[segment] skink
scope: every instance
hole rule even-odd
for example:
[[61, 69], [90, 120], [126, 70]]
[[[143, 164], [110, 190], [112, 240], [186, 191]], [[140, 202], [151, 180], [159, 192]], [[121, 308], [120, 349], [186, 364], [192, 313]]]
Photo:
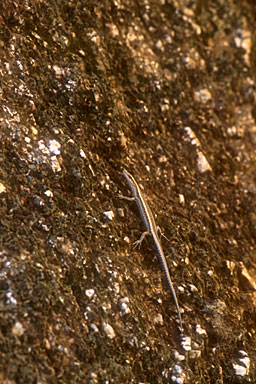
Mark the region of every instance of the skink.
[[183, 328], [179, 306], [177, 298], [171, 279], [168, 267], [166, 260], [160, 241], [159, 237], [157, 233], [157, 227], [153, 215], [145, 198], [139, 186], [132, 175], [127, 171], [123, 169], [123, 173], [128, 183], [131, 190], [133, 196], [136, 201], [140, 214], [142, 220], [147, 231], [147, 232], [142, 234], [141, 239], [137, 243], [143, 240], [145, 234], [149, 233], [153, 240], [161, 265], [163, 271], [176, 306], [177, 311], [179, 319], [181, 333], [183, 333]]

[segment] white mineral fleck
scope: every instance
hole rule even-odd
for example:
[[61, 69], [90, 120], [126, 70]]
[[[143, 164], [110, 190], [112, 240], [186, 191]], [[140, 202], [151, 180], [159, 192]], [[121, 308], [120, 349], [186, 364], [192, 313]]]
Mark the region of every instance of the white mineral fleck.
[[181, 343], [184, 350], [189, 351], [191, 350], [191, 338], [187, 336], [183, 336], [185, 337], [182, 337], [182, 341]]
[[179, 203], [184, 206], [185, 204], [185, 198], [183, 194], [179, 194]]
[[1, 183], [0, 184], [0, 194], [6, 191], [6, 187]]
[[114, 215], [113, 211], [107, 211], [103, 212], [106, 217], [110, 220], [113, 220], [114, 216]]
[[97, 326], [95, 326], [97, 325], [93, 323], [91, 324], [90, 325], [91, 329], [96, 333], [100, 331], [99, 330]]
[[49, 197], [53, 197], [53, 192], [49, 190], [48, 190], [44, 192], [45, 195]]
[[130, 309], [128, 305], [129, 301], [129, 298], [127, 297], [125, 297], [120, 300], [122, 314], [126, 314], [130, 313]]
[[85, 292], [86, 296], [90, 298], [92, 298], [94, 295], [95, 294], [95, 290], [93, 289], [87, 289]]
[[196, 286], [192, 284], [189, 284], [190, 292], [198, 292], [198, 290]]
[[[242, 357], [238, 359], [238, 364], [233, 364], [233, 367], [235, 371], [236, 375], [241, 376], [245, 376], [249, 374], [250, 364], [250, 360], [246, 352], [242, 350], [239, 350], [239, 353]], [[240, 363], [242, 364], [239, 364]]]
[[114, 330], [112, 326], [108, 323], [104, 323], [103, 326], [103, 328], [107, 336], [111, 339], [115, 338], [116, 335]]
[[22, 336], [24, 334], [25, 330], [22, 324], [23, 323], [21, 323], [17, 321], [12, 328], [12, 334], [16, 336]]
[[80, 152], [80, 156], [83, 158], [87, 157], [86, 156], [85, 153], [81, 148]]
[[50, 140], [49, 143], [49, 148], [50, 152], [54, 154], [55, 155], [59, 155], [60, 153], [60, 147], [61, 147], [60, 143], [55, 140]]
[[200, 173], [203, 173], [207, 171], [211, 171], [212, 170], [210, 165], [203, 153], [200, 151], [197, 152], [198, 157], [197, 162], [198, 169]]
[[195, 92], [195, 100], [198, 102], [207, 103], [212, 97], [212, 96], [209, 90], [205, 88], [200, 90], [199, 90]]
[[247, 367], [242, 366], [238, 364], [233, 364], [233, 367], [235, 371], [235, 374], [239, 376], [244, 376], [248, 374], [247, 369]]
[[181, 354], [177, 351], [175, 349], [174, 356], [177, 361], [181, 361], [185, 360], [185, 356]]
[[12, 291], [8, 291], [6, 294], [7, 299], [7, 303], [12, 305], [15, 306], [17, 305], [17, 301], [13, 296], [13, 295]]
[[162, 314], [158, 313], [160, 314], [158, 314], [153, 318], [153, 322], [154, 324], [158, 324], [163, 325], [164, 323]]

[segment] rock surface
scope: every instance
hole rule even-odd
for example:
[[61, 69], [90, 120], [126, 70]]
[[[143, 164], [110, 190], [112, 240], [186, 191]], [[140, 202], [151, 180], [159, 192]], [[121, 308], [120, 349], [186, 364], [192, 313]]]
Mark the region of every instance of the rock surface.
[[[1, 172], [0, 191], [1, 202], [0, 333], [0, 382], [7, 384], [24, 383], [240, 383], [255, 382], [256, 368], [255, 304], [256, 300], [256, 213], [255, 36], [256, 7], [254, 1], [190, 0], [104, 0], [100, 1], [2, 0], [0, 7], [0, 95]], [[150, 240], [145, 240], [140, 249], [131, 246], [143, 229], [135, 204], [121, 199], [119, 195], [129, 195], [129, 189], [120, 171], [126, 167], [141, 185], [163, 234], [162, 242], [181, 308], [186, 338], [181, 341], [178, 329], [177, 314]]]

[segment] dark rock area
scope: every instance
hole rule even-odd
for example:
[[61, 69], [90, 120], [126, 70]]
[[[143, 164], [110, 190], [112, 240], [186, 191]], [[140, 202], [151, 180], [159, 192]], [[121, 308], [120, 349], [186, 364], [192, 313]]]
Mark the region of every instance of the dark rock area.
[[[252, 0], [90, 0], [2, 0], [0, 4], [0, 135], [1, 139], [0, 222], [0, 384], [110, 383], [190, 383], [195, 384], [256, 383], [256, 112], [255, 101], [256, 3]], [[131, 172], [141, 187], [163, 234], [161, 240], [181, 309], [185, 338], [180, 337], [176, 311], [150, 238], [144, 241], [140, 248], [132, 246], [144, 229], [135, 203], [119, 198], [130, 194], [129, 187], [121, 172], [124, 167]]]

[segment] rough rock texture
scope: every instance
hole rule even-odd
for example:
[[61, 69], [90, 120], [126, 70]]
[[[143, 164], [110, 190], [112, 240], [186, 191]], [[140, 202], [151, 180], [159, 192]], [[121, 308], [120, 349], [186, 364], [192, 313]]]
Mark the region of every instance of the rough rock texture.
[[[226, 383], [255, 382], [256, 366], [255, 304], [256, 300], [256, 174], [255, 42], [256, 8], [254, 1], [194, 0], [69, 0], [2, 0], [0, 6], [0, 76], [1, 192], [0, 315], [0, 382], [5, 384], [24, 383]], [[143, 229], [135, 203], [120, 199], [119, 195], [129, 195], [129, 188], [120, 171], [127, 168], [141, 185], [163, 233], [162, 242], [181, 307], [186, 339], [180, 340], [176, 311], [150, 240], [146, 240], [139, 250], [132, 245]]]

